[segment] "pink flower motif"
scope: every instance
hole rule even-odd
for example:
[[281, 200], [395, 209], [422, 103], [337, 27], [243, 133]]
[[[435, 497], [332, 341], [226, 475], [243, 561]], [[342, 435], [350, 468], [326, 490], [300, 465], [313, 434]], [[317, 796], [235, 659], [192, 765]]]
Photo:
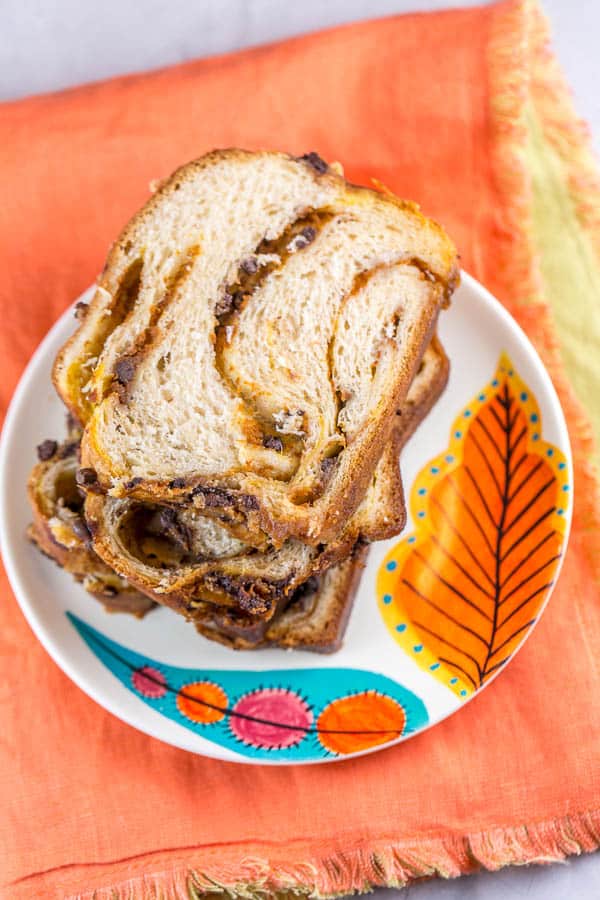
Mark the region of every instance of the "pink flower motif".
[[147, 698], [154, 699], [158, 699], [164, 696], [167, 691], [165, 675], [157, 669], [149, 666], [144, 666], [132, 673], [132, 682], [134, 689]]
[[254, 691], [241, 698], [235, 705], [230, 716], [230, 727], [234, 735], [245, 744], [262, 749], [272, 749], [290, 747], [300, 742], [304, 737], [313, 720], [313, 715], [309, 707], [301, 697], [286, 688], [273, 688]]

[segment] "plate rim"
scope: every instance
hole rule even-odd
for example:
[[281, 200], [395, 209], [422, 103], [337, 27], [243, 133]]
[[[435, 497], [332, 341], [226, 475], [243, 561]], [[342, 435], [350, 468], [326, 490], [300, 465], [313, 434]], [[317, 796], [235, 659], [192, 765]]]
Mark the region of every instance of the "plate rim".
[[[140, 721], [122, 709], [118, 701], [113, 701], [110, 692], [103, 688], [97, 689], [94, 676], [86, 677], [86, 672], [72, 663], [62, 651], [62, 643], [53, 639], [52, 631], [45, 628], [40, 620], [19, 572], [10, 526], [9, 498], [6, 487], [9, 452], [22, 411], [23, 397], [57, 332], [62, 330], [76, 303], [89, 301], [96, 287], [91, 285], [64, 311], [42, 339], [22, 372], [9, 404], [0, 436], [0, 549], [10, 586], [20, 609], [33, 633], [52, 660], [74, 684], [103, 709], [129, 726], [165, 744], [206, 758], [243, 765], [274, 766], [303, 766], [342, 762], [390, 749], [431, 729], [461, 710], [495, 681], [521, 651], [544, 614], [562, 571], [571, 533], [573, 500], [569, 504], [565, 518], [564, 549], [557, 564], [553, 582], [533, 624], [507, 662], [482, 685], [460, 704], [421, 728], [386, 743], [345, 755], [299, 760], [249, 758], [207, 740], [181, 726], [181, 740], [176, 740], [161, 733], [160, 722]], [[528, 356], [545, 387], [551, 404], [555, 408], [561, 448], [567, 458], [570, 481], [575, 491], [573, 457], [565, 415], [551, 377], [529, 337], [500, 301], [483, 285], [466, 271], [461, 270], [461, 284], [467, 286], [489, 305], [518, 343], [526, 348]], [[199, 737], [206, 743], [206, 749], [191, 745]]]

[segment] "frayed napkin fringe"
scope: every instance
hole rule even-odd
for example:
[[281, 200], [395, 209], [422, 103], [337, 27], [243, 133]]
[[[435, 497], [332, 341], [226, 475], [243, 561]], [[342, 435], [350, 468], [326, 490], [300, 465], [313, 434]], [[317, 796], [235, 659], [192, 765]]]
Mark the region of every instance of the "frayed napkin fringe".
[[[488, 52], [491, 106], [492, 164], [496, 186], [503, 205], [496, 246], [498, 271], [511, 274], [503, 298], [533, 340], [552, 377], [568, 417], [578, 484], [579, 503], [589, 535], [600, 531], [598, 484], [592, 458], [594, 443], [591, 427], [563, 369], [559, 342], [544, 291], [531, 220], [531, 178], [525, 161], [528, 104], [534, 101], [544, 125], [544, 134], [561, 157], [580, 226], [589, 235], [600, 261], [600, 180], [585, 127], [574, 114], [569, 91], [556, 61], [548, 49], [548, 24], [535, 0], [498, 5], [493, 21]], [[433, 877], [453, 878], [482, 868], [494, 871], [509, 865], [555, 863], [600, 848], [600, 810], [560, 818], [545, 823], [509, 828], [498, 828], [471, 835], [415, 841], [414, 845], [374, 842], [369, 849], [337, 852], [302, 862], [286, 864], [261, 857], [242, 857], [236, 863], [196, 864], [133, 878], [114, 885], [68, 896], [65, 900], [195, 900], [213, 893], [246, 900], [261, 900], [277, 895], [324, 898], [367, 892], [377, 887], [403, 887], [418, 879]], [[590, 539], [587, 553], [592, 576], [600, 585], [600, 554], [594, 553]]]
[[195, 900], [213, 894], [248, 900], [262, 900], [276, 895], [292, 897], [331, 898], [353, 893], [365, 893], [377, 887], [401, 888], [418, 879], [434, 877], [453, 878], [482, 868], [494, 871], [508, 865], [545, 864], [561, 862], [569, 856], [593, 851], [600, 846], [600, 810], [594, 812], [565, 817], [551, 822], [513, 828], [499, 828], [468, 836], [423, 841], [411, 846], [401, 843], [391, 843], [374, 849], [340, 852], [321, 858], [290, 865], [259, 857], [243, 857], [237, 863], [193, 867], [141, 876], [122, 883], [71, 896], [67, 900]]
[[502, 202], [501, 218], [496, 237], [497, 271], [508, 276], [501, 296], [533, 342], [551, 376], [567, 418], [577, 483], [578, 511], [587, 538], [583, 544], [591, 576], [600, 588], [600, 558], [595, 545], [595, 537], [600, 531], [600, 488], [594, 456], [596, 447], [591, 423], [566, 374], [550, 305], [546, 299], [532, 219], [533, 196], [532, 179], [526, 160], [529, 108], [533, 103], [542, 123], [545, 136], [560, 157], [579, 225], [591, 241], [600, 266], [600, 177], [586, 126], [575, 114], [568, 85], [551, 49], [548, 22], [537, 0], [519, 0], [495, 8], [488, 45], [488, 68], [490, 103], [491, 163], [495, 184]]

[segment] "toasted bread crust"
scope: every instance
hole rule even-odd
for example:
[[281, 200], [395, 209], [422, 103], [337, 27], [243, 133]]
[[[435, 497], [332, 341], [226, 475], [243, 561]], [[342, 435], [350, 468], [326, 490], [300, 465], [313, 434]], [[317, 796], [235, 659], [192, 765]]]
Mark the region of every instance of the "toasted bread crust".
[[[323, 653], [335, 653], [341, 646], [368, 552], [368, 546], [358, 543], [348, 560], [335, 563], [319, 577], [312, 606], [305, 616], [292, 617], [289, 607], [275, 613], [271, 621], [251, 621], [249, 617], [240, 617], [208, 604], [194, 619], [197, 630], [205, 637], [236, 650], [249, 650], [265, 648], [294, 648]], [[438, 339], [434, 336], [432, 346], [438, 359], [438, 367], [428, 393], [420, 396], [417, 402], [405, 406], [402, 412], [402, 430], [396, 429], [394, 436], [395, 458], [429, 412], [445, 388], [449, 373], [449, 361]], [[312, 627], [311, 614], [317, 607], [327, 609], [326, 623], [318, 628]], [[324, 581], [330, 574], [330, 584]], [[387, 539], [385, 535], [374, 540]]]
[[[76, 466], [77, 435], [57, 448], [55, 458], [35, 465], [27, 487], [35, 521], [29, 535], [42, 551], [86, 584], [87, 589], [112, 609], [132, 608], [135, 613], [143, 612], [151, 606], [153, 600], [166, 605], [198, 622], [210, 621], [217, 609], [236, 620], [236, 610], [245, 609], [245, 615], [263, 635], [267, 623], [275, 618], [287, 600], [307, 579], [317, 576], [343, 561], [360, 542], [385, 539], [396, 534], [405, 526], [405, 508], [397, 459], [403, 446], [444, 388], [448, 375], [448, 359], [435, 336], [423, 362], [428, 370], [416, 381], [408, 399], [404, 404], [401, 417], [397, 416], [394, 435], [378, 466], [377, 475], [385, 492], [378, 504], [375, 515], [357, 512], [341, 536], [314, 555], [309, 564], [286, 579], [252, 578], [233, 563], [210, 561], [197, 566], [185, 576], [171, 580], [167, 590], [157, 588], [156, 579], [146, 579], [132, 568], [115, 549], [97, 516], [102, 516], [106, 500], [103, 495], [91, 494], [86, 500], [87, 524], [90, 530], [89, 540], [83, 540], [70, 529], [69, 522], [60, 522], [55, 515], [57, 508], [44, 490], [44, 480], [48, 474]], [[102, 559], [94, 552], [93, 545], [100, 551]], [[240, 604], [240, 595], [250, 595]], [[239, 638], [250, 642], [249, 636]]]
[[[431, 339], [430, 350], [435, 359], [435, 364], [429, 363], [431, 374], [428, 389], [421, 392], [414, 402], [405, 403], [396, 413], [399, 422], [394, 432], [394, 437], [398, 454], [413, 435], [421, 423], [428, 415], [446, 388], [450, 372], [450, 361], [437, 335], [435, 333]], [[424, 363], [428, 362], [424, 359]]]
[[196, 619], [201, 615], [205, 602], [234, 609], [238, 606], [254, 619], [271, 620], [283, 601], [309, 578], [318, 575], [347, 557], [358, 542], [370, 542], [389, 538], [399, 533], [405, 525], [406, 514], [398, 461], [401, 449], [444, 389], [448, 375], [448, 360], [438, 340], [434, 338], [424, 361], [428, 371], [415, 383], [418, 389], [411, 391], [411, 400], [404, 403], [401, 416], [395, 416], [395, 432], [377, 469], [377, 477], [383, 487], [383, 494], [375, 509], [360, 507], [337, 540], [312, 551], [308, 559], [291, 571], [285, 578], [251, 567], [254, 556], [243, 553], [230, 559], [208, 559], [170, 573], [137, 565], [117, 537], [117, 520], [111, 522], [111, 509], [121, 503], [130, 508], [130, 501], [113, 501], [100, 494], [89, 494], [85, 503], [86, 518], [93, 536], [94, 548], [104, 561], [124, 578], [157, 601]]
[[273, 616], [281, 599], [290, 595], [308, 578], [321, 572], [347, 557], [359, 539], [368, 542], [393, 536], [401, 531], [406, 521], [405, 505], [398, 465], [397, 443], [391, 443], [387, 449], [377, 474], [390, 486], [389, 500], [379, 512], [379, 516], [360, 515], [360, 508], [336, 541], [312, 551], [310, 560], [283, 579], [266, 575], [249, 577], [245, 565], [245, 559], [208, 560], [196, 564], [178, 576], [162, 578], [131, 565], [115, 540], [114, 530], [107, 519], [107, 510], [112, 502], [100, 494], [89, 494], [85, 505], [86, 519], [92, 533], [94, 549], [108, 565], [158, 602], [165, 604], [186, 615], [196, 617], [198, 608], [205, 601], [228, 607], [240, 606], [250, 615], [267, 620]]
[[[368, 553], [368, 546], [358, 543], [350, 556], [322, 575], [311, 599], [310, 608], [305, 611], [295, 611], [289, 607], [274, 616], [271, 622], [241, 624], [221, 611], [215, 610], [203, 618], [194, 620], [198, 632], [210, 640], [215, 641], [236, 650], [250, 650], [264, 648], [300, 649], [321, 653], [333, 653], [340, 649]], [[315, 623], [317, 609], [320, 618], [326, 620], [319, 624]]]
[[[440, 307], [447, 302], [458, 278], [455, 250], [440, 226], [423, 216], [415, 205], [369, 189], [348, 184], [330, 168], [325, 171], [311, 170], [313, 179], [344, 191], [349, 203], [363, 203], [376, 196], [378, 203], [392, 204], [410, 216], [415, 226], [437, 234], [441, 250], [438, 271], [427, 270], [431, 285], [429, 300], [411, 339], [411, 347], [398, 365], [393, 389], [381, 397], [372, 417], [356, 442], [345, 451], [349, 463], [340, 466], [323, 494], [312, 502], [297, 504], [286, 501], [285, 495], [271, 495], [269, 485], [261, 477], [239, 470], [214, 478], [193, 476], [182, 479], [128, 478], [127, 471], [118, 471], [97, 437], [98, 408], [82, 399], [81, 384], [69, 379], [73, 363], [110, 305], [109, 298], [115, 294], [117, 287], [114, 274], [128, 265], [127, 249], [142, 223], [158, 209], [165, 198], [174, 195], [184, 181], [192, 181], [198, 172], [224, 159], [245, 160], [256, 155], [233, 149], [212, 153], [177, 170], [131, 221], [111, 249], [86, 319], [57, 357], [53, 377], [57, 390], [74, 415], [87, 424], [82, 447], [82, 463], [97, 472], [100, 487], [114, 496], [126, 496], [144, 502], [191, 504], [210, 514], [229, 517], [232, 532], [254, 546], [263, 548], [267, 542], [279, 547], [288, 537], [296, 537], [315, 546], [337, 539], [346, 521], [358, 507], [393, 429], [395, 412], [403, 400], [431, 336]], [[223, 491], [226, 501], [224, 507], [206, 506], [206, 491]], [[291, 156], [262, 152], [261, 156], [272, 156], [291, 161]]]
[[41, 552], [70, 574], [110, 612], [128, 612], [141, 618], [155, 605], [153, 600], [130, 585], [100, 559], [91, 547], [91, 541], [84, 540], [74, 532], [67, 521], [62, 521], [55, 515], [56, 509], [53, 499], [44, 492], [44, 483], [46, 475], [52, 477], [52, 470], [65, 464], [66, 457], [60, 458], [60, 453], [72, 446], [69, 440], [58, 448], [56, 457], [35, 464], [28, 481], [28, 496], [34, 520], [26, 534]]
[[[322, 567], [325, 574], [320, 576], [313, 609], [326, 607], [328, 614], [326, 625], [318, 629], [313, 627], [308, 634], [306, 626], [312, 622], [310, 613], [296, 621], [285, 606], [277, 610], [270, 622], [258, 622], [208, 604], [194, 616], [194, 621], [198, 630], [208, 639], [220, 642], [235, 649], [252, 649], [264, 647], [294, 647], [321, 652], [334, 652], [339, 648], [352, 607], [352, 603], [362, 567], [366, 558], [366, 545], [356, 544], [351, 558], [358, 563], [332, 562], [332, 568]], [[429, 366], [428, 389], [415, 392], [412, 403], [405, 403], [401, 413], [402, 427], [396, 429], [394, 436], [394, 460], [434, 405], [446, 386], [449, 374], [449, 361], [438, 338], [434, 336], [428, 358], [423, 364]], [[335, 590], [323, 583], [328, 573], [332, 573], [332, 583], [336, 586]], [[373, 540], [385, 539], [388, 535], [381, 535]]]

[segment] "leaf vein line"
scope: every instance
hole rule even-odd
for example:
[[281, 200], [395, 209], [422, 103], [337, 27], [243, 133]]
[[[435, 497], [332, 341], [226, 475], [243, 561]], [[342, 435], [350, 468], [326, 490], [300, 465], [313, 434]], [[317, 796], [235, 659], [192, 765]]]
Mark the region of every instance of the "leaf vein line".
[[434, 639], [458, 652], [475, 664], [479, 676], [481, 679], [481, 668], [478, 660], [465, 650], [459, 646], [447, 640], [431, 629], [423, 624], [415, 620], [414, 624], [417, 629], [431, 635]]
[[[540, 458], [532, 470], [526, 474], [518, 486], [508, 498], [508, 506], [510, 506], [523, 487], [528, 484], [530, 480], [539, 470], [544, 463], [542, 459]], [[518, 465], [513, 471], [513, 480], [518, 469]], [[520, 459], [522, 461], [527, 458], [527, 453]]]
[[467, 679], [468, 679], [476, 690], [479, 685], [473, 678], [462, 666], [455, 662], [442, 656], [438, 656], [439, 661], [456, 669]]
[[551, 587], [553, 582], [551, 580], [533, 592], [505, 617], [498, 627], [498, 631], [529, 603], [541, 593]]
[[484, 422], [480, 416], [475, 419], [475, 424], [479, 425], [488, 439], [491, 445], [496, 451], [498, 455], [501, 462], [504, 463], [504, 457], [501, 451], [489, 430]]
[[415, 556], [420, 559], [424, 566], [435, 575], [435, 577], [451, 591], [455, 594], [469, 606], [479, 613], [482, 617], [491, 622], [491, 617], [484, 612], [478, 605], [471, 600], [462, 592], [440, 574], [422, 554], [417, 550], [415, 550]]
[[485, 674], [484, 672], [483, 680], [487, 679], [494, 671], [500, 668], [506, 664], [510, 657], [510, 653], [508, 656], [503, 658], [502, 660], [490, 667], [486, 669]]
[[[510, 433], [506, 429], [505, 434], [504, 477], [504, 487], [502, 497], [502, 507], [496, 535], [496, 546], [493, 554], [495, 566], [494, 573], [495, 600], [493, 613], [492, 630], [488, 650], [484, 664], [484, 670], [488, 666], [491, 656], [491, 648], [496, 638], [499, 607], [498, 602], [500, 594], [501, 551], [503, 532], [507, 509], [506, 503], [510, 482], [510, 463], [512, 455], [510, 447]], [[510, 416], [509, 406], [506, 404], [505, 413], [507, 424]], [[508, 401], [508, 389], [506, 381], [503, 386], [505, 397]]]
[[513, 457], [512, 456], [516, 448], [525, 436], [527, 433], [527, 426], [525, 424], [515, 439], [514, 443], [509, 447], [509, 457]]
[[470, 634], [482, 643], [487, 649], [491, 645], [479, 634], [475, 630], [464, 624], [441, 607], [435, 603], [428, 597], [421, 592], [410, 582], [403, 577], [402, 583], [423, 601], [434, 609], [442, 616], [450, 621], [458, 627]]
[[545, 535], [523, 560], [519, 560], [515, 565], [509, 574], [504, 580], [501, 585], [501, 590], [504, 589], [516, 572], [522, 567], [524, 563], [532, 559], [535, 555], [544, 545], [549, 540], [550, 540], [555, 533], [554, 531], [550, 531]]
[[493, 399], [498, 402], [502, 407], [506, 411], [510, 410], [513, 402], [512, 398], [508, 392], [506, 383], [504, 383], [502, 387], [505, 396], [504, 400], [498, 391]]
[[527, 503], [513, 519], [510, 524], [506, 528], [504, 534], [506, 535], [513, 527], [543, 495], [555, 482], [553, 475], [536, 493]]
[[533, 618], [518, 629], [514, 632], [494, 650], [490, 653], [490, 658], [494, 656], [499, 652], [519, 634], [523, 631], [532, 626], [537, 619]]
[[480, 570], [483, 575], [489, 582], [492, 587], [494, 587], [494, 581], [467, 543], [463, 536], [457, 529], [445, 510], [436, 498], [432, 496], [431, 500], [432, 504], [438, 509], [453, 533], [455, 534], [474, 563]]
[[490, 405], [489, 410], [490, 414], [493, 416], [502, 432], [504, 433], [506, 430], [506, 425], [502, 422], [500, 417], [492, 405]]
[[475, 479], [469, 465], [465, 466], [465, 470], [479, 497], [487, 515], [496, 531], [498, 528], [498, 524], [495, 520], [483, 493], [479, 485]]
[[490, 475], [498, 491], [499, 496], [502, 497], [502, 490], [496, 474], [493, 469], [489, 460], [477, 438], [476, 434], [471, 429], [470, 436], [487, 468]]
[[[524, 462], [528, 459], [528, 455], [525, 451], [513, 469], [511, 474], [513, 480], [521, 467]], [[528, 476], [526, 476], [524, 481], [527, 481]], [[508, 502], [510, 503], [510, 497]]]
[[491, 555], [494, 556], [494, 550], [489, 539], [482, 526], [479, 520], [474, 513], [470, 505], [462, 495], [460, 491], [456, 485], [452, 476], [448, 476], [448, 482], [451, 486], [469, 514], [473, 522], [480, 533]]
[[554, 562], [560, 559], [561, 554], [559, 553], [549, 559], [542, 565], [528, 575], [523, 579], [500, 601], [499, 606], [503, 606], [513, 595], [530, 581], [546, 569], [550, 565]]
[[492, 601], [494, 601], [494, 596], [481, 585], [460, 562], [453, 554], [449, 552], [445, 546], [441, 543], [435, 534], [431, 534], [431, 539], [441, 551], [478, 590]]
[[547, 510], [515, 541], [513, 543], [503, 556], [500, 562], [504, 563], [514, 550], [518, 546], [550, 516], [554, 513], [556, 507], [552, 506]]
[[517, 408], [512, 418], [513, 419], [509, 419], [507, 430], [511, 435], [515, 425], [521, 411]]

